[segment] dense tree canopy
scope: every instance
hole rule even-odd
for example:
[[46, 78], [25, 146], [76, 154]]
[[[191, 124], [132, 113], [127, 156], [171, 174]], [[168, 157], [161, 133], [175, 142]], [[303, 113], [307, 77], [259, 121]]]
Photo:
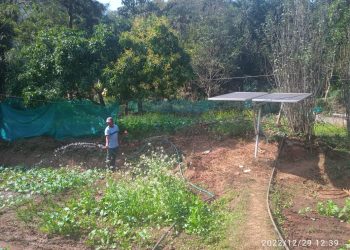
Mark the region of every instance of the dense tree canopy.
[[158, 18], [154, 15], [147, 18], [136, 18], [130, 31], [122, 33], [120, 39], [120, 43], [124, 50], [115, 64], [114, 64], [106, 70], [106, 75], [109, 80], [114, 93], [122, 100], [127, 101], [133, 98], [139, 99], [152, 97], [161, 98], [168, 98], [176, 95], [176, 90], [183, 85], [185, 81], [190, 79], [192, 76], [189, 57], [179, 45], [178, 39], [171, 30], [165, 18]]
[[[54, 98], [88, 98], [104, 105], [106, 95], [121, 101], [136, 99], [172, 98], [177, 97], [197, 99], [229, 91], [260, 90], [271, 91], [277, 88], [284, 91], [311, 91], [316, 98], [327, 97], [330, 91], [337, 90], [342, 93], [342, 106], [350, 113], [349, 67], [350, 49], [349, 41], [350, 13], [349, 1], [343, 0], [328, 1], [270, 0], [122, 0], [122, 6], [116, 11], [110, 11], [96, 0], [55, 0], [51, 1], [33, 0], [0, 0], [0, 94], [21, 96], [32, 106], [34, 99], [50, 100]], [[293, 111], [285, 111], [294, 130], [309, 134], [307, 126], [296, 120], [305, 121], [303, 115], [298, 118], [292, 116]], [[316, 104], [312, 100], [308, 106], [298, 110], [308, 110]]]

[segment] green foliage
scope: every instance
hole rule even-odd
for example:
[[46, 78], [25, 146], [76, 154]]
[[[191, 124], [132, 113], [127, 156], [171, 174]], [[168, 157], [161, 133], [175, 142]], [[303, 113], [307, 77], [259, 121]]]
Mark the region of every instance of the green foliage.
[[208, 124], [209, 130], [215, 134], [222, 136], [244, 136], [253, 132], [252, 113], [249, 111], [242, 111], [232, 110], [230, 111], [214, 111], [204, 112], [203, 114], [194, 116], [166, 114], [154, 113], [148, 113], [141, 115], [131, 115], [123, 117], [119, 120], [119, 124], [122, 130], [127, 130], [130, 138], [144, 138], [148, 136], [158, 134], [164, 132], [169, 133], [173, 133], [182, 129], [201, 124]]
[[119, 120], [120, 122], [121, 129], [127, 129], [130, 136], [136, 137], [140, 137], [154, 134], [158, 134], [161, 132], [174, 132], [179, 130], [182, 128], [187, 127], [194, 124], [194, 119], [190, 117], [183, 117], [174, 115], [170, 115], [155, 113], [149, 113], [142, 115], [131, 115], [124, 117]]
[[152, 229], [168, 226], [175, 222], [178, 229], [182, 229], [190, 234], [207, 235], [213, 230], [212, 225], [217, 215], [210, 207], [193, 194], [187, 190], [185, 182], [168, 171], [174, 164], [175, 160], [165, 154], [153, 152], [151, 156], [142, 156], [137, 163], [128, 166], [131, 171], [125, 175], [123, 179], [116, 181], [110, 178], [100, 199], [95, 199], [96, 193], [91, 190], [82, 192], [79, 199], [72, 199], [62, 204], [48, 209], [38, 215], [41, 219], [41, 229], [46, 232], [73, 236], [88, 235], [87, 243], [93, 247], [102, 248], [128, 248], [137, 243], [146, 248], [150, 243], [149, 239]]
[[120, 52], [121, 49], [118, 43], [118, 37], [114, 33], [111, 27], [104, 24], [95, 25], [93, 34], [89, 40], [89, 50], [92, 55], [93, 59], [93, 63], [92, 70], [95, 75], [95, 79], [101, 78], [102, 71], [110, 62], [115, 60]]
[[287, 119], [284, 117], [282, 117], [280, 121], [280, 125], [276, 125], [276, 119], [277, 119], [276, 115], [272, 114], [265, 116], [263, 119], [262, 125], [264, 133], [268, 135], [271, 138], [284, 137], [282, 136], [289, 135], [294, 135], [292, 131], [289, 127], [287, 123]]
[[329, 216], [334, 217], [347, 222], [350, 223], [350, 198], [346, 198], [348, 199], [345, 199], [345, 204], [343, 208], [340, 208], [334, 201], [330, 200], [329, 200], [325, 202], [319, 202], [317, 205], [317, 209], [318, 213], [325, 216]]
[[314, 132], [316, 136], [320, 138], [329, 146], [338, 151], [349, 152], [350, 150], [350, 139], [347, 135], [347, 131], [346, 128], [332, 124], [323, 122], [319, 122], [314, 125]]
[[138, 16], [147, 16], [153, 14], [157, 14], [160, 10], [156, 2], [151, 0], [122, 0], [122, 5], [118, 10], [118, 15], [119, 15], [126, 19], [130, 19], [134, 18]]
[[226, 79], [234, 76], [266, 74], [266, 58], [268, 55], [267, 47], [264, 37], [263, 28], [265, 20], [269, 10], [274, 11], [276, 6], [270, 1], [255, 0], [229, 1], [181, 0], [169, 1], [165, 12], [170, 21], [179, 34], [180, 40], [191, 55], [193, 69], [197, 78], [189, 83], [191, 88], [190, 90], [192, 95], [209, 96], [215, 95], [220, 90], [228, 89], [232, 91], [232, 85], [234, 89], [247, 89], [252, 85], [257, 85], [259, 89], [267, 86], [265, 79], [258, 78], [253, 81], [248, 80]]
[[309, 207], [307, 207], [300, 209], [298, 212], [298, 214], [305, 215], [303, 214], [309, 213], [313, 210]]
[[95, 84], [100, 78], [103, 70], [110, 61], [115, 60], [119, 52], [119, 47], [117, 41], [117, 37], [113, 34], [111, 29], [104, 25], [95, 26], [94, 32], [91, 37], [88, 37], [85, 32], [64, 28], [54, 28], [39, 32], [33, 43], [23, 48], [17, 60], [25, 62], [18, 76], [19, 81], [11, 87], [16, 93], [20, 91], [27, 105], [32, 106], [36, 104], [34, 100], [46, 101], [61, 98], [90, 98], [92, 90], [102, 93], [104, 86], [95, 86]]
[[166, 19], [153, 16], [146, 18], [136, 18], [133, 23], [131, 31], [122, 33], [119, 41], [124, 50], [117, 62], [105, 71], [106, 77], [109, 81], [112, 91], [120, 101], [128, 101], [132, 99], [141, 99], [147, 97], [168, 97], [175, 96], [178, 88], [182, 86], [186, 80], [190, 80], [192, 72], [189, 64], [190, 59], [180, 46], [177, 38], [172, 31]]
[[22, 58], [25, 62], [22, 72], [19, 76], [22, 86], [22, 93], [24, 97], [24, 101], [28, 104], [33, 103], [33, 99], [45, 100], [56, 99], [68, 93], [72, 95], [80, 94], [81, 95], [89, 89], [89, 82], [83, 80], [88, 73], [90, 60], [88, 50], [88, 42], [85, 38], [84, 33], [62, 28], [54, 28], [38, 34], [33, 44], [23, 48], [22, 53]]
[[285, 218], [283, 214], [283, 210], [292, 206], [292, 193], [287, 190], [281, 186], [279, 186], [275, 184], [271, 191], [270, 198], [271, 196], [271, 205], [273, 216], [276, 218], [278, 225], [283, 225]]
[[203, 122], [212, 123], [210, 127], [210, 131], [211, 131], [219, 136], [245, 136], [254, 133], [253, 118], [253, 113], [247, 110], [243, 111], [235, 110], [230, 111], [213, 111], [205, 113], [202, 115], [201, 119]]
[[78, 27], [86, 30], [91, 29], [94, 25], [98, 23], [102, 17], [105, 10], [105, 8], [103, 4], [95, 0], [54, 0], [52, 2], [58, 5], [65, 13], [67, 22], [66, 24], [68, 28]]
[[350, 249], [350, 240], [348, 240], [347, 243], [340, 247], [338, 250], [345, 250]]
[[18, 16], [19, 11], [18, 6], [12, 3], [5, 1], [1, 1], [0, 4], [0, 94], [5, 94], [5, 82], [6, 76], [8, 69], [8, 63], [6, 60], [6, 54], [12, 47], [13, 42], [15, 34], [15, 27]]
[[321, 123], [316, 123], [314, 126], [314, 132], [316, 136], [323, 137], [346, 137], [347, 133], [346, 128], [328, 123], [324, 123], [320, 122]]

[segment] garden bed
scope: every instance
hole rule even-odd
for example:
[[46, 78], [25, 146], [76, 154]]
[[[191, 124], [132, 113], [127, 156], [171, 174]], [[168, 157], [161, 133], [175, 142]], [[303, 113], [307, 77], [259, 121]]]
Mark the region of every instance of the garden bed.
[[275, 217], [284, 236], [288, 246], [292, 249], [339, 249], [342, 247], [347, 250], [346, 245], [350, 239], [350, 181], [350, 157], [347, 153], [336, 152], [320, 148], [307, 149], [301, 144], [295, 141], [288, 141], [285, 145], [278, 163], [276, 176], [273, 190], [271, 194], [271, 200]]
[[[110, 238], [108, 233], [102, 230], [104, 221], [97, 218], [90, 223], [100, 225], [99, 229], [92, 232], [89, 228], [89, 218], [82, 214], [72, 221], [78, 221], [79, 228], [61, 227], [59, 222], [65, 220], [65, 216], [71, 216], [70, 211], [81, 211], [87, 208], [80, 202], [92, 198], [87, 194], [80, 196], [82, 189], [87, 191], [92, 187], [96, 187], [98, 191], [92, 195], [96, 198], [87, 203], [95, 205], [91, 209], [101, 209], [100, 201], [108, 200], [105, 195], [107, 178], [112, 179], [116, 189], [124, 188], [121, 181], [129, 170], [128, 165], [123, 164], [124, 160], [136, 152], [141, 153], [145, 150], [140, 150], [144, 145], [152, 144], [163, 146], [166, 152], [170, 152], [174, 144], [183, 156], [183, 167], [185, 178], [198, 186], [216, 194], [215, 199], [206, 205], [201, 205], [204, 215], [207, 208], [219, 215], [218, 219], [212, 220], [208, 217], [203, 217], [205, 221], [198, 221], [193, 216], [190, 225], [185, 221], [176, 226], [159, 246], [168, 249], [179, 249], [188, 248], [195, 249], [230, 248], [228, 249], [253, 248], [261, 247], [261, 240], [268, 238], [276, 238], [269, 223], [264, 200], [267, 183], [276, 151], [276, 145], [261, 143], [260, 151], [261, 161], [253, 160], [254, 142], [251, 140], [244, 140], [227, 137], [218, 137], [204, 129], [182, 131], [170, 136], [164, 136], [157, 140], [135, 140], [129, 141], [124, 138], [119, 156], [118, 165], [122, 170], [94, 180], [93, 185], [89, 184], [75, 190], [68, 187], [63, 192], [59, 191], [53, 195], [36, 196], [32, 202], [18, 204], [1, 212], [0, 219], [0, 246], [12, 249], [82, 249], [111, 246], [140, 249], [152, 248], [155, 243], [170, 227], [173, 222], [167, 223], [159, 222], [159, 226], [151, 224], [147, 229], [147, 235], [140, 229], [135, 235], [123, 242], [124, 246], [118, 245], [121, 241], [117, 238]], [[87, 150], [77, 149], [69, 151], [57, 158], [53, 153], [55, 149], [76, 141], [72, 140], [59, 142], [44, 137], [24, 140], [13, 143], [0, 143], [0, 153], [6, 157], [1, 158], [1, 165], [10, 166], [32, 166], [40, 162], [49, 163], [55, 169], [79, 169], [78, 174], [95, 167], [100, 171], [104, 171], [104, 152], [91, 148]], [[104, 142], [102, 138], [86, 138], [78, 141], [98, 144]], [[208, 197], [202, 193], [189, 187], [188, 191], [204, 200]], [[190, 198], [187, 204], [200, 204], [194, 198]], [[172, 170], [174, 174], [179, 176], [179, 167]], [[206, 224], [206, 228], [196, 227], [202, 223]], [[214, 228], [210, 234], [205, 231], [209, 228]], [[256, 213], [254, 219], [246, 215]], [[45, 218], [48, 223], [44, 224], [41, 218]], [[110, 190], [110, 194], [117, 193]], [[106, 213], [110, 212], [106, 207]], [[251, 240], [253, 236], [256, 241]], [[188, 205], [194, 207], [198, 205]], [[117, 241], [117, 245], [112, 244]]]

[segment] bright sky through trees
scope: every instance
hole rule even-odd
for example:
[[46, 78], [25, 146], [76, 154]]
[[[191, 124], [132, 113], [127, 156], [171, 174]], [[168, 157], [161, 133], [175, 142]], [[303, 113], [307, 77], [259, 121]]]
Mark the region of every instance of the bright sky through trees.
[[100, 2], [104, 4], [109, 4], [109, 9], [112, 10], [117, 10], [117, 8], [121, 6], [121, 0], [97, 0]]

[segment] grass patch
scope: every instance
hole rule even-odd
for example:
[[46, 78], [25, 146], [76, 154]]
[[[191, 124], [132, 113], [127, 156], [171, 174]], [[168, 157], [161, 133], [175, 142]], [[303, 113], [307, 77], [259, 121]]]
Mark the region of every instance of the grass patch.
[[242, 227], [245, 223], [247, 216], [247, 200], [249, 196], [247, 193], [247, 190], [242, 190], [239, 192], [233, 192], [229, 193], [222, 198], [219, 202], [221, 208], [220, 210], [222, 213], [222, 223], [220, 229], [216, 232], [218, 239], [217, 244], [213, 249], [234, 249], [243, 244], [242, 240]]
[[243, 244], [243, 231], [242, 227], [244, 224], [247, 217], [247, 190], [245, 190], [227, 192], [224, 196], [217, 200], [211, 205], [218, 215], [217, 220], [211, 225], [213, 229], [204, 239], [199, 237], [193, 236], [189, 237], [183, 234], [175, 238], [171, 243], [175, 249], [236, 249]]
[[292, 200], [293, 196], [291, 192], [287, 190], [282, 186], [275, 183], [272, 188], [271, 190], [270, 197], [270, 202], [272, 210], [273, 211], [271, 211], [279, 226], [282, 226], [285, 220], [285, 218], [283, 214], [283, 210], [291, 207], [293, 203]]
[[328, 145], [334, 149], [334, 150], [342, 152], [350, 152], [350, 137], [347, 136], [347, 131], [345, 127], [342, 127], [327, 123], [316, 123], [314, 127], [314, 131], [316, 136], [318, 137]]
[[334, 136], [345, 137], [347, 136], [347, 131], [345, 127], [337, 126], [332, 124], [326, 123], [316, 123], [314, 126], [314, 132], [316, 136], [321, 137], [330, 137]]
[[122, 130], [127, 130], [129, 135], [130, 139], [139, 138], [152, 135], [166, 132], [171, 133], [175, 132], [183, 128], [188, 127], [195, 123], [195, 118], [188, 116], [179, 116], [171, 114], [149, 113], [141, 115], [132, 115], [126, 116], [119, 120], [119, 124]]
[[286, 117], [282, 116], [279, 125], [276, 125], [276, 119], [277, 119], [275, 114], [269, 114], [265, 116], [264, 115], [261, 125], [263, 127], [263, 131], [270, 139], [274, 139], [285, 136], [286, 135], [294, 135], [290, 128], [289, 129], [288, 123]]
[[348, 240], [347, 243], [340, 247], [338, 250], [346, 250], [350, 249], [350, 240]]
[[127, 129], [129, 139], [137, 139], [162, 133], [174, 133], [182, 129], [192, 127], [199, 124], [209, 124], [209, 130], [217, 135], [226, 136], [235, 136], [240, 135], [244, 136], [253, 132], [253, 116], [251, 111], [247, 110], [243, 111], [239, 110], [230, 110], [226, 111], [211, 111], [198, 115], [178, 115], [172, 114], [148, 113], [141, 115], [132, 115], [126, 116], [118, 121], [122, 131]]
[[251, 110], [237, 111], [239, 110], [231, 110], [229, 111], [225, 111], [207, 112], [201, 116], [201, 121], [205, 123], [210, 123], [211, 125], [209, 128], [210, 131], [220, 137], [225, 136], [243, 136], [252, 135], [254, 131], [253, 118], [254, 120], [253, 114]]

